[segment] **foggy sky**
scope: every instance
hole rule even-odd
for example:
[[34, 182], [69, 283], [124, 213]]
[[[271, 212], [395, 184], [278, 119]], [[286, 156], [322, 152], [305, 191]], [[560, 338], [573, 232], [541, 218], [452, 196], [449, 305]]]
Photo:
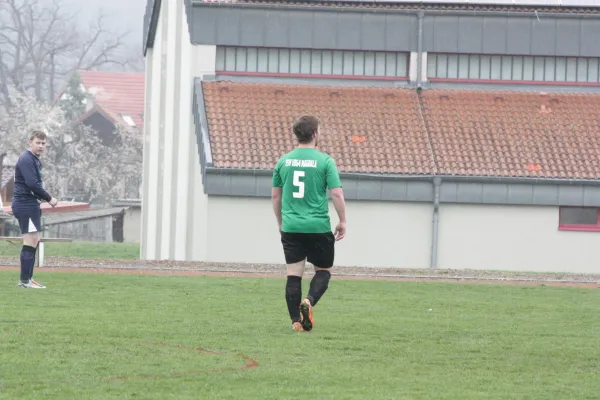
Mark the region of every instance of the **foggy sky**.
[[103, 9], [104, 13], [109, 15], [111, 25], [106, 27], [108, 29], [115, 29], [116, 32], [122, 32], [126, 30], [132, 30], [127, 39], [128, 44], [133, 45], [135, 49], [141, 52], [143, 25], [143, 19], [147, 0], [62, 0], [63, 4], [73, 7], [73, 11], [78, 11], [82, 17], [90, 21], [97, 17], [100, 9]]

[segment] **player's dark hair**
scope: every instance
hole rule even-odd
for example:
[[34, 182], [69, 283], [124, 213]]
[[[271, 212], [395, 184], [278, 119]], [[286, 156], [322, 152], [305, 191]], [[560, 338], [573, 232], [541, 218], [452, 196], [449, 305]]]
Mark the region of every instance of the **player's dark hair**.
[[47, 135], [43, 131], [37, 130], [33, 130], [35, 131], [32, 131], [29, 137], [29, 139], [30, 141], [36, 139], [45, 140], [47, 139]]
[[293, 131], [299, 143], [309, 143], [313, 139], [313, 135], [317, 132], [319, 126], [319, 122], [317, 118], [313, 116], [303, 116], [295, 122], [293, 127]]

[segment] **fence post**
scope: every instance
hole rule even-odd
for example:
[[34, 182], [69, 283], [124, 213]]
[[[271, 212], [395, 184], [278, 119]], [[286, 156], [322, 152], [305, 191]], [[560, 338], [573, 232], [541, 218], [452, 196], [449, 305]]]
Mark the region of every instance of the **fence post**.
[[40, 236], [40, 240], [38, 244], [38, 268], [39, 268], [43, 267], [44, 263], [44, 243], [42, 239], [44, 235], [44, 216], [42, 212], [42, 215], [40, 219], [40, 230], [41, 228]]

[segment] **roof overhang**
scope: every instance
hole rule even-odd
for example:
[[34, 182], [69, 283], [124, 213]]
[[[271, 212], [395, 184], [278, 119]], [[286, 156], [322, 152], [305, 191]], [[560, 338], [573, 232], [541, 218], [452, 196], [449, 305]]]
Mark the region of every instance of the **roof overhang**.
[[[388, 175], [340, 173], [346, 200], [375, 201], [434, 202], [437, 185], [439, 188], [439, 203], [506, 205], [568, 206], [581, 206], [600, 207], [600, 180], [578, 180], [505, 177], [453, 176], [430, 175]], [[204, 166], [204, 192], [210, 196], [259, 197], [267, 198], [271, 196], [272, 170], [260, 170], [224, 169]]]
[[[84, 211], [90, 209], [90, 204], [81, 202], [69, 202], [59, 201], [55, 207], [51, 207], [48, 203], [44, 202], [41, 203], [40, 206], [42, 213], [54, 213], [71, 212]], [[7, 213], [12, 213], [12, 209], [11, 205], [6, 207], [3, 207], [3, 211]]]
[[[143, 53], [146, 57], [147, 49], [153, 47], [161, 8], [162, 4], [162, 0], [147, 0], [146, 9], [144, 18], [143, 39]], [[189, 30], [191, 31], [192, 22], [190, 9], [193, 4], [193, 0], [184, 0]]]
[[96, 105], [79, 117], [71, 123], [73, 127], [74, 126], [82, 123], [94, 115], [99, 115], [112, 125], [116, 129], [120, 128], [126, 132], [140, 132], [141, 128], [129, 126], [125, 123], [121, 121], [117, 121], [110, 113], [101, 107]]
[[[153, 47], [154, 43], [160, 8], [161, 8], [162, 0], [147, 0], [146, 9], [144, 19], [144, 26], [143, 33], [144, 31], [143, 44], [143, 53], [145, 57], [148, 48]], [[185, 1], [188, 3], [188, 0]]]
[[121, 214], [127, 209], [122, 207], [114, 207], [107, 209], [90, 209], [67, 213], [62, 213], [52, 214], [45, 217], [44, 224], [46, 226], [90, 220], [101, 218], [112, 217], [112, 216]]
[[202, 7], [261, 9], [275, 10], [277, 9], [315, 11], [323, 10], [328, 11], [358, 12], [391, 14], [389, 13], [415, 14], [421, 11], [433, 15], [439, 14], [448, 15], [480, 15], [484, 16], [499, 15], [518, 15], [530, 17], [532, 13], [539, 15], [568, 16], [596, 16], [597, 6], [546, 4], [517, 4], [513, 2], [507, 3], [466, 2], [422, 1], [388, 1], [384, 0], [336, 1], [327, 0], [323, 1], [304, 0], [296, 1], [277, 0], [273, 1], [225, 1], [185, 0], [188, 5]]
[[82, 123], [90, 117], [95, 114], [99, 114], [109, 122], [116, 126], [116, 122], [113, 117], [99, 106], [96, 105], [87, 111], [79, 117], [72, 122], [72, 125], [77, 125]]
[[[370, 20], [374, 18], [379, 20], [370, 22], [375, 26], [383, 27], [381, 18], [395, 18], [393, 25], [403, 24], [407, 25], [405, 34], [415, 31], [417, 16], [498, 16], [509, 18], [522, 18], [543, 17], [577, 19], [600, 19], [600, 13], [590, 12], [594, 7], [578, 7], [547, 5], [532, 5], [499, 4], [495, 9], [493, 4], [473, 4], [467, 3], [455, 4], [412, 2], [400, 2], [402, 7], [389, 7], [391, 2], [374, 1], [371, 5], [365, 5], [366, 1], [354, 7], [351, 2], [321, 2], [317, 5], [308, 1], [302, 2], [244, 2], [184, 0], [191, 43], [195, 44], [230, 45], [248, 45], [255, 46], [261, 41], [240, 33], [240, 25], [252, 24], [274, 30], [267, 35], [261, 33], [262, 40], [281, 47], [300, 47], [282, 44], [288, 42], [287, 35], [280, 35], [276, 31], [284, 28], [291, 31], [304, 30], [309, 32], [318, 31], [324, 22], [316, 22], [315, 29], [308, 27], [305, 19], [290, 19], [288, 13], [294, 11], [340, 13], [347, 15], [351, 13], [367, 15]], [[146, 56], [147, 48], [153, 48], [162, 0], [147, 0], [144, 22], [143, 52]], [[346, 30], [351, 38], [356, 36], [356, 25], [351, 25], [341, 30], [337, 36], [346, 38]], [[327, 49], [331, 49], [330, 38], [314, 41], [318, 43], [325, 41]], [[412, 47], [416, 39], [411, 37], [409, 47]], [[268, 11], [260, 15], [255, 12], [260, 10]], [[243, 22], [239, 13], [246, 13]], [[394, 37], [398, 37], [398, 32], [393, 31]], [[239, 21], [234, 26], [231, 21]], [[400, 52], [407, 49], [395, 49]], [[269, 47], [267, 42], [262, 46]], [[386, 3], [384, 8], [381, 3]]]

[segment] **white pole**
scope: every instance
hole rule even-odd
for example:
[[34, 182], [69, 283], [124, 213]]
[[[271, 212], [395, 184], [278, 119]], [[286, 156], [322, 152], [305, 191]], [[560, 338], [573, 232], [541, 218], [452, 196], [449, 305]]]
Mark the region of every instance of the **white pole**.
[[39, 253], [38, 258], [38, 267], [43, 267], [44, 257], [44, 242], [42, 241], [41, 240], [38, 244], [38, 249]]

